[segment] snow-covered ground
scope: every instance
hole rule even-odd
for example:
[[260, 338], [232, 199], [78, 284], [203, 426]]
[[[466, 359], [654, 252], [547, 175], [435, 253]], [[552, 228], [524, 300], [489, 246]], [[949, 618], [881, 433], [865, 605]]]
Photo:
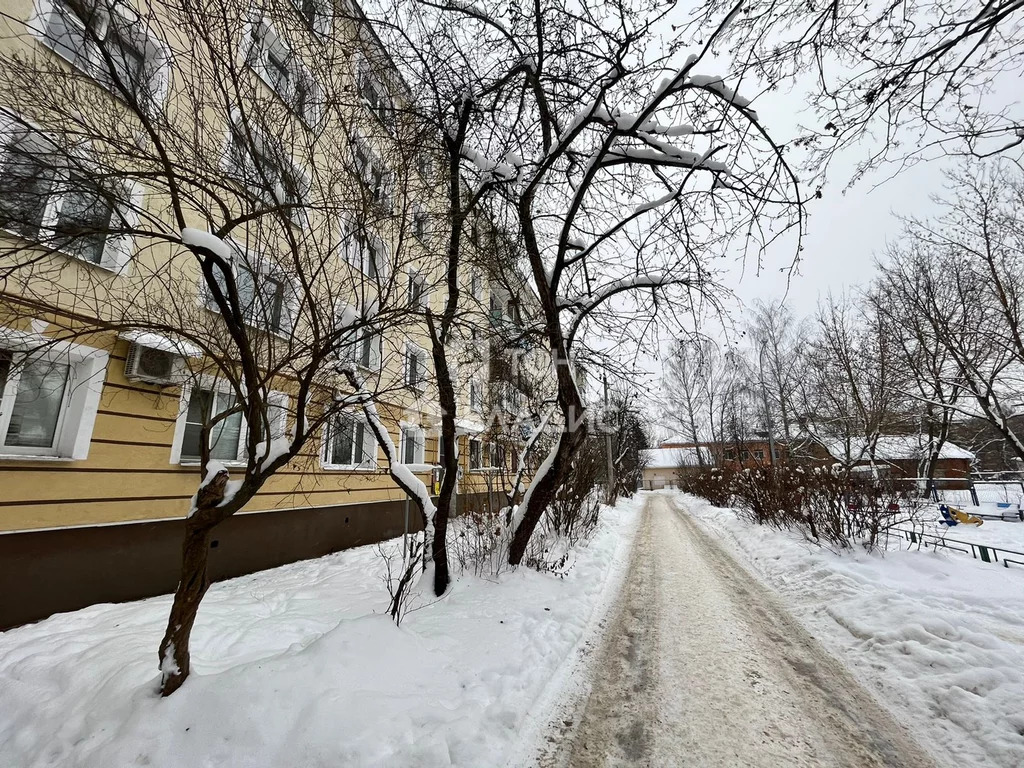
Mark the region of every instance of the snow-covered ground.
[[[695, 497], [676, 495], [702, 525], [733, 551], [750, 572], [774, 588], [807, 629], [850, 669], [938, 758], [951, 766], [1024, 766], [1024, 569], [1003, 568], [957, 553], [909, 550], [870, 554], [860, 550], [839, 554], [809, 544], [797, 533], [756, 526], [739, 519], [733, 510], [715, 508]], [[962, 533], [974, 539], [987, 534], [1006, 543], [1024, 535], [1024, 524], [987, 522], [979, 530], [960, 525], [947, 535], [954, 538]]]
[[0, 765], [26, 767], [249, 766], [293, 768], [319, 766], [498, 766], [537, 730], [574, 660], [621, 584], [642, 498], [603, 511], [597, 534], [577, 552], [564, 577], [521, 569], [490, 581], [464, 575], [444, 599], [411, 612], [399, 629], [381, 612], [386, 604], [381, 560], [370, 546], [213, 585], [203, 604], [193, 636], [193, 674], [180, 691], [165, 700], [156, 696], [157, 648], [169, 607], [169, 597], [88, 608], [0, 634]]

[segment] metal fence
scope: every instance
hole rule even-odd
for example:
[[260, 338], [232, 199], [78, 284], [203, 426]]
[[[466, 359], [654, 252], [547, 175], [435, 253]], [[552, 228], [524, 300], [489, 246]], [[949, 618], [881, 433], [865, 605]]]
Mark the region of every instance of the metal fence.
[[930, 545], [933, 549], [941, 548], [961, 552], [987, 563], [997, 564], [1002, 563], [1004, 567], [1008, 567], [1012, 564], [1016, 566], [1024, 567], [1024, 552], [1021, 552], [944, 537], [901, 528], [890, 528], [890, 532], [900, 534], [904, 539], [912, 544], [919, 544], [927, 549]]

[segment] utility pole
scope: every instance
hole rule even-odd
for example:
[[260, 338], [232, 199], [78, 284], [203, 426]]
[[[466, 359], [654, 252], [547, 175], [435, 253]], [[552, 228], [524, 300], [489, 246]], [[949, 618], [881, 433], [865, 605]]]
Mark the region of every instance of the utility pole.
[[611, 429], [607, 423], [610, 414], [609, 407], [609, 393], [607, 377], [607, 373], [603, 373], [605, 415], [605, 435], [607, 459], [607, 480], [606, 499], [609, 504], [614, 503], [614, 494], [615, 480], [613, 450]]

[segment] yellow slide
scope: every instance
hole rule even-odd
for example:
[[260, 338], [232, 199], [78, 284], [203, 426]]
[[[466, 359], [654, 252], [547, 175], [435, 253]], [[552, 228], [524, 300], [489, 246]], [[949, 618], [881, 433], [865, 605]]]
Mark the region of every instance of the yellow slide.
[[983, 520], [979, 517], [965, 512], [957, 508], [950, 506], [949, 511], [955, 520], [957, 520], [959, 523], [980, 526], [983, 524]]

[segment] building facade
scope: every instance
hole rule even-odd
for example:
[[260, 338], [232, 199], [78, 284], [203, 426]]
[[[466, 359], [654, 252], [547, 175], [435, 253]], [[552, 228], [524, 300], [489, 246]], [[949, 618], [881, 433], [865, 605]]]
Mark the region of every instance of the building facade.
[[[0, 627], [103, 601], [132, 599], [174, 590], [179, 566], [181, 535], [205, 453], [231, 470], [244, 469], [256, 432], [270, 445], [353, 391], [344, 378], [330, 373], [349, 363], [372, 396], [401, 459], [432, 489], [438, 481], [440, 415], [426, 318], [442, 310], [446, 293], [444, 172], [429, 140], [411, 141], [421, 129], [403, 107], [411, 98], [380, 44], [348, 2], [220, 3], [221, 20], [194, 4], [96, 0], [14, 0], [0, 25], [0, 469], [0, 583], [5, 595]], [[420, 527], [415, 510], [384, 469], [384, 456], [358, 409], [326, 417], [303, 453], [272, 476], [245, 509], [217, 528], [211, 545], [210, 577], [220, 579], [387, 538]], [[459, 504], [495, 509], [502, 504], [523, 428], [514, 415], [530, 409], [547, 356], [522, 341], [532, 295], [496, 263], [500, 233], [486, 215], [461, 222], [472, 255], [457, 276], [463, 301], [451, 351], [459, 409]], [[238, 408], [247, 364], [256, 370], [270, 407], [254, 425]], [[235, 338], [216, 298], [220, 291], [242, 308], [245, 343]], [[205, 274], [204, 249], [230, 263], [230, 281]], [[304, 381], [313, 381], [319, 393], [298, 413]], [[325, 338], [342, 360], [316, 360]]]

